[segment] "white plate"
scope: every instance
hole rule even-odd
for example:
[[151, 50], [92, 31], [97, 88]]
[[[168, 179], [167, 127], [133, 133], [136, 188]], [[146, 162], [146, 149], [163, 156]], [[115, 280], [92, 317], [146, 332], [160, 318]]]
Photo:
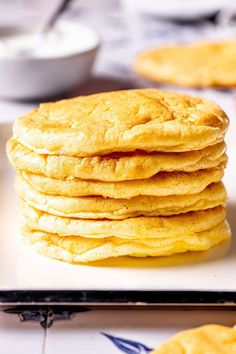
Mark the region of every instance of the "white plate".
[[[74, 265], [56, 261], [34, 253], [29, 249], [21, 244], [17, 215], [17, 202], [13, 187], [13, 173], [10, 169], [0, 175], [0, 226], [0, 291], [7, 290], [70, 290], [143, 291], [213, 291], [236, 292], [236, 259], [235, 255], [236, 243], [234, 239], [236, 232], [236, 199], [235, 176], [236, 163], [235, 140], [236, 122], [234, 118], [233, 98], [223, 93], [219, 93], [214, 97], [226, 110], [231, 117], [231, 126], [227, 136], [229, 161], [225, 179], [230, 198], [228, 203], [229, 219], [233, 233], [232, 244], [223, 244], [213, 249], [209, 252], [195, 253], [188, 253], [171, 257], [142, 259], [122, 258], [100, 262], [95, 265]], [[209, 92], [208, 96], [213, 93]]]

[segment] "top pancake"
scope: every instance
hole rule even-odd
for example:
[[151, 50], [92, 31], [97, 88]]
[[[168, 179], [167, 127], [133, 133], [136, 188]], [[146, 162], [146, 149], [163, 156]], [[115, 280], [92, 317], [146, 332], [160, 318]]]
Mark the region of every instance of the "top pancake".
[[223, 140], [228, 123], [227, 117], [220, 107], [211, 101], [197, 97], [151, 89], [143, 89], [139, 90], [131, 90], [103, 93], [45, 104], [41, 104], [39, 108], [32, 111], [17, 121], [14, 126], [14, 138], [37, 153], [76, 156], [93, 156], [102, 155], [114, 152], [127, 152], [139, 149], [147, 151], [173, 151], [178, 152], [196, 150], [215, 144]]
[[206, 325], [201, 327], [181, 332], [176, 335], [171, 339], [152, 352], [151, 354], [181, 354], [185, 353], [198, 354], [202, 353], [217, 354], [236, 354], [236, 331], [235, 329], [219, 325]]
[[217, 43], [211, 42], [197, 43], [185, 45], [174, 45], [152, 49], [144, 52], [137, 56], [134, 65], [136, 72], [143, 76], [154, 81], [186, 86], [207, 87], [213, 86], [220, 87], [231, 87], [236, 85], [236, 41], [223, 41]]

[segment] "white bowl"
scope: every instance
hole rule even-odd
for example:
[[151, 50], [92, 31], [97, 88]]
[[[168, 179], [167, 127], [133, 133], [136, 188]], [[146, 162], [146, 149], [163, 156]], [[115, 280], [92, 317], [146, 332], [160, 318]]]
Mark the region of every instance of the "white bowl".
[[214, 14], [218, 11], [227, 8], [227, 5], [231, 9], [235, 8], [235, 0], [180, 0], [164, 0], [166, 1], [150, 0], [141, 1], [133, 0], [120, 0], [122, 6], [124, 10], [131, 12], [136, 12], [144, 14], [153, 15], [169, 19], [189, 20], [193, 20], [198, 18], [210, 16]]
[[[14, 99], [36, 99], [49, 98], [55, 96], [61, 95], [85, 82], [89, 75], [100, 44], [99, 38], [95, 32], [86, 26], [65, 21], [59, 23], [60, 31], [65, 31], [68, 35], [72, 35], [79, 40], [83, 40], [84, 45], [80, 48], [76, 41], [75, 48], [71, 53], [66, 52], [53, 55], [51, 52], [50, 55], [45, 54], [38, 56], [0, 56], [0, 96], [5, 98]], [[0, 28], [0, 37], [12, 34], [32, 33], [33, 27], [9, 27], [7, 28]], [[61, 46], [59, 41], [58, 46]]]

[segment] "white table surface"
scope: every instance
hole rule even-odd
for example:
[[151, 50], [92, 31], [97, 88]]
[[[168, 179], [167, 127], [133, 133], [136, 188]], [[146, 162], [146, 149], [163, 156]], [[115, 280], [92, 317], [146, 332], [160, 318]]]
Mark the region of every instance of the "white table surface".
[[[55, 322], [51, 328], [45, 330], [36, 322], [29, 321], [20, 323], [18, 315], [0, 312], [0, 354], [10, 353], [15, 354], [28, 353], [67, 354], [110, 354], [123, 352], [100, 332], [104, 332], [117, 337], [140, 342], [148, 347], [152, 348], [180, 330], [208, 323], [219, 323], [231, 326], [235, 324], [236, 313], [232, 311], [162, 311], [155, 310], [149, 311], [110, 311], [92, 311], [78, 314], [71, 320], [63, 320], [59, 322]], [[145, 28], [143, 22], [131, 21], [128, 16], [123, 22], [117, 13], [104, 17], [101, 13], [91, 14], [78, 12], [77, 14], [72, 14], [74, 18], [78, 17], [81, 22], [89, 23], [94, 27], [98, 29], [104, 41], [104, 44], [96, 64], [93, 76], [85, 86], [79, 89], [75, 94], [86, 94], [102, 90], [121, 89], [131, 87], [138, 87], [146, 84], [136, 78], [130, 69], [133, 55], [142, 48], [147, 47], [155, 43], [169, 42], [176, 38], [182, 41], [194, 38], [222, 36], [222, 31], [216, 30], [211, 26], [202, 26], [196, 29], [167, 25], [157, 24], [151, 20]], [[2, 144], [10, 133], [11, 123], [15, 118], [23, 114], [34, 106], [34, 103], [25, 103], [0, 101], [0, 140]], [[142, 345], [139, 350], [131, 345], [134, 353], [147, 353]], [[1, 159], [4, 151], [0, 149], [0, 167], [6, 167]], [[227, 35], [230, 30], [226, 29], [223, 35]]]
[[[115, 311], [101, 311], [95, 310], [78, 314], [71, 320], [59, 321], [54, 323], [51, 328], [45, 330], [36, 322], [29, 321], [20, 323], [17, 315], [0, 313], [0, 354], [67, 354], [120, 354], [124, 353], [131, 354], [144, 354], [149, 352], [144, 347], [153, 348], [169, 338], [175, 333], [185, 329], [211, 323], [221, 324], [231, 326], [235, 325], [236, 312], [230, 311], [166, 311], [161, 310], [137, 311], [132, 310], [128, 311], [123, 310]], [[124, 339], [135, 343], [128, 343], [130, 351], [124, 349], [120, 346], [125, 345]], [[113, 342], [101, 333], [105, 333], [114, 337]]]

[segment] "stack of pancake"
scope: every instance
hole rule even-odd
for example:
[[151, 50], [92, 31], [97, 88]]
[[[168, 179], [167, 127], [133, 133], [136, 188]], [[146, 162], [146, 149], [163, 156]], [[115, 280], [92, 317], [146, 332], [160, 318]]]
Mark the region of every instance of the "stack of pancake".
[[106, 258], [128, 255], [137, 257], [152, 256], [164, 256], [182, 252], [207, 250], [225, 240], [229, 239], [230, 233], [225, 217], [226, 192], [221, 180], [223, 176], [227, 158], [225, 151], [224, 137], [228, 124], [228, 120], [225, 114], [215, 103], [201, 98], [151, 89], [142, 89], [104, 93], [44, 104], [16, 121], [14, 125], [14, 134], [8, 143], [7, 149], [9, 158], [14, 168], [18, 170], [16, 181], [16, 191], [23, 202], [21, 212], [23, 239], [42, 254], [69, 262], [88, 262]]

